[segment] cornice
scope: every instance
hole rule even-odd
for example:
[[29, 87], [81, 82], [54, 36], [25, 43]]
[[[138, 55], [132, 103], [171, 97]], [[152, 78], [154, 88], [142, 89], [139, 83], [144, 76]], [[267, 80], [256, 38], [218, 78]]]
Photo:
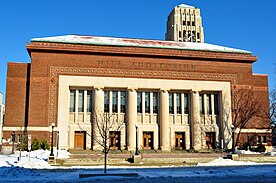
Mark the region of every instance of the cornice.
[[119, 46], [112, 46], [77, 44], [54, 43], [52, 42], [33, 42], [25, 46], [30, 54], [33, 51], [59, 52], [70, 52], [91, 53], [106, 54], [110, 55], [114, 54], [127, 55], [131, 55], [147, 57], [160, 57], [173, 58], [186, 59], [217, 60], [225, 60], [229, 62], [247, 62], [252, 63], [256, 61], [258, 57], [250, 54], [244, 54], [224, 52], [205, 51], [189, 50], [180, 50], [164, 48], [145, 48], [141, 47]]

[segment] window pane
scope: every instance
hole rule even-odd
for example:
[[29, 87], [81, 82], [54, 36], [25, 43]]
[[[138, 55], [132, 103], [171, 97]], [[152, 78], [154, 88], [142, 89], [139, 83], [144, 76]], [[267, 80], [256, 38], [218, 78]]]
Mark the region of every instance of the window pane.
[[87, 92], [87, 112], [92, 112], [92, 92], [93, 91], [89, 90]]
[[104, 112], [109, 112], [109, 91], [104, 91]]
[[219, 115], [219, 95], [218, 94], [214, 94], [214, 108], [215, 112], [214, 110], [215, 114], [215, 115]]
[[176, 103], [177, 107], [176, 105], [177, 110], [177, 114], [181, 114], [181, 94], [180, 93], [176, 93]]
[[200, 113], [203, 114], [204, 114], [204, 107], [203, 94], [200, 94], [199, 98], [200, 106]]
[[153, 94], [153, 113], [158, 113], [158, 95], [155, 91]]
[[211, 94], [207, 94], [206, 96], [207, 96], [206, 100], [207, 106], [207, 114], [212, 114], [211, 105]]
[[169, 93], [169, 113], [172, 114], [173, 114], [173, 93]]
[[145, 92], [145, 113], [150, 113], [150, 93], [149, 92]]
[[188, 98], [188, 93], [184, 93], [184, 113], [187, 114], [189, 113], [189, 110], [188, 101], [189, 103]]
[[121, 99], [120, 104], [121, 102], [121, 108], [120, 106], [121, 110], [120, 108], [121, 111], [119, 112], [124, 113], [126, 112], [126, 92], [125, 91], [121, 91], [120, 93], [121, 95]]
[[70, 90], [70, 103], [69, 112], [75, 112], [75, 96], [76, 90]]
[[79, 90], [78, 101], [78, 112], [84, 112], [84, 90]]
[[112, 111], [113, 113], [117, 113], [118, 111], [118, 92], [116, 91], [112, 91]]
[[137, 113], [142, 113], [142, 92], [137, 92]]

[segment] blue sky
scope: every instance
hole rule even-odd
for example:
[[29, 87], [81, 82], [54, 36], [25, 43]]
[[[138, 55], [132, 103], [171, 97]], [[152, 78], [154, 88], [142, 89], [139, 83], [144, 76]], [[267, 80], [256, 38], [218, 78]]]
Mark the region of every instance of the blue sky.
[[5, 93], [6, 84], [7, 62], [30, 62], [30, 58], [26, 50], [26, 42], [30, 42], [31, 38], [71, 34], [136, 38], [155, 39], [163, 40], [165, 34], [167, 17], [174, 6], [184, 3], [195, 6], [200, 8], [202, 17], [205, 34], [205, 42], [225, 46], [252, 51], [254, 55], [258, 55], [258, 60], [253, 66], [254, 73], [268, 74], [269, 78], [269, 86], [271, 90], [276, 88], [276, 49], [275, 45], [276, 41], [276, 1], [272, 0], [265, 1], [251, 0], [232, 0], [228, 1], [218, 0], [203, 1], [195, 0], [121, 0], [116, 1], [112, 0], [103, 0], [99, 1], [93, 0], [9, 0], [0, 2], [0, 76], [0, 92]]

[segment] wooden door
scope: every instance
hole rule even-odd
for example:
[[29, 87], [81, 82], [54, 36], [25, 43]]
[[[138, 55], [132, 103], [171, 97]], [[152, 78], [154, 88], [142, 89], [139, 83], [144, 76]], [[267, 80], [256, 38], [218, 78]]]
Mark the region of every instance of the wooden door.
[[175, 132], [175, 148], [178, 149], [186, 149], [185, 144], [185, 132]]
[[118, 132], [110, 131], [109, 134], [109, 143], [110, 149], [117, 150], [121, 149], [120, 148], [120, 132]]
[[144, 149], [149, 150], [153, 149], [153, 132], [143, 132], [143, 145]]
[[77, 149], [85, 149], [85, 132], [75, 132], [75, 133], [74, 148]]
[[215, 149], [215, 132], [206, 132], [206, 148], [209, 149]]

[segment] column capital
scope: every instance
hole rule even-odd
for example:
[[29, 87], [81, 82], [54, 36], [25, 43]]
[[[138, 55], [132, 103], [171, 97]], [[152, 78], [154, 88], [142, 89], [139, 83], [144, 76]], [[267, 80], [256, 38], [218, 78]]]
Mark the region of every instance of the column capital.
[[192, 89], [191, 92], [193, 94], [199, 94], [199, 93], [201, 90]]
[[93, 88], [98, 91], [103, 90], [104, 87], [102, 86], [94, 86]]
[[160, 92], [166, 93], [167, 92], [171, 89], [167, 88], [160, 88]]
[[127, 90], [131, 92], [133, 92], [137, 90], [139, 88], [133, 87], [128, 87]]

